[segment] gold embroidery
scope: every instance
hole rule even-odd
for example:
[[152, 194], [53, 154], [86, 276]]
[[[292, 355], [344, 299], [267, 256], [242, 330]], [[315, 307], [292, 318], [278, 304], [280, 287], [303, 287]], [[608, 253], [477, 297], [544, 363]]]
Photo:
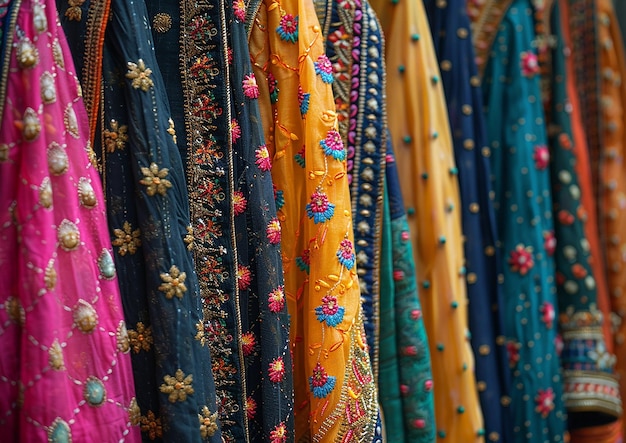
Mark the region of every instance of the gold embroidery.
[[142, 418], [140, 409], [137, 403], [137, 401], [135, 397], [133, 397], [130, 403], [128, 410], [129, 420], [132, 426], [136, 426], [140, 423]]
[[28, 141], [32, 141], [36, 139], [40, 133], [41, 129], [41, 123], [37, 113], [33, 108], [27, 107], [24, 113], [22, 124], [22, 133], [24, 138]]
[[54, 259], [50, 259], [46, 267], [44, 277], [44, 281], [45, 285], [48, 290], [52, 290], [56, 286], [57, 278], [57, 273], [54, 267]]
[[187, 248], [190, 252], [192, 250], [194, 246], [194, 241], [193, 228], [190, 224], [186, 229], [187, 229], [187, 235], [185, 235], [184, 240], [185, 244], [187, 244]]
[[52, 194], [51, 182], [49, 177], [45, 177], [42, 182], [39, 188], [39, 204], [43, 207], [47, 209], [51, 208], [53, 203]]
[[49, 172], [53, 175], [62, 175], [68, 170], [69, 166], [69, 159], [66, 152], [64, 148], [55, 142], [53, 142], [49, 145], [47, 154], [48, 166]]
[[39, 56], [38, 51], [34, 44], [27, 38], [23, 38], [18, 42], [17, 47], [17, 58], [20, 68], [25, 69], [30, 68], [36, 65], [39, 61]]
[[65, 67], [63, 53], [58, 39], [54, 39], [52, 47], [53, 51], [53, 56], [54, 60], [58, 67], [64, 70]]
[[119, 324], [116, 331], [117, 348], [119, 352], [128, 353], [130, 349], [130, 339], [128, 331], [126, 327], [126, 323], [122, 320]]
[[91, 164], [94, 168], [100, 172], [102, 172], [99, 164], [98, 161], [95, 151], [94, 151], [90, 140], [88, 140], [85, 149], [86, 152], [89, 160]]
[[57, 234], [60, 245], [63, 249], [67, 251], [71, 251], [76, 249], [80, 243], [80, 233], [76, 225], [68, 220], [64, 219], [58, 228], [58, 232]]
[[186, 376], [181, 369], [178, 369], [174, 377], [168, 375], [164, 376], [165, 383], [160, 386], [160, 391], [165, 394], [168, 394], [168, 400], [172, 403], [179, 401], [185, 401], [188, 395], [194, 394], [194, 390], [192, 386], [193, 378], [192, 373]]
[[0, 162], [4, 162], [8, 160], [9, 154], [9, 146], [6, 144], [2, 143], [1, 145], [0, 143]]
[[128, 330], [128, 340], [133, 351], [133, 352], [138, 353], [142, 350], [149, 351], [151, 346], [153, 342], [152, 332], [150, 326], [146, 327], [143, 322], [138, 322], [136, 326], [136, 330]]
[[67, 422], [66, 422], [59, 417], [57, 417], [53, 422], [51, 426], [47, 428], [48, 430], [48, 442], [67, 442], [71, 443], [72, 439], [71, 430]]
[[141, 246], [141, 241], [140, 237], [141, 233], [139, 228], [133, 231], [129, 222], [125, 221], [123, 225], [123, 229], [114, 229], [115, 240], [113, 240], [112, 244], [119, 247], [118, 252], [121, 256], [125, 256], [128, 253], [132, 255], [136, 252], [138, 247]]
[[213, 436], [217, 430], [217, 412], [211, 413], [207, 406], [202, 407], [202, 413], [197, 415], [199, 419], [200, 425], [200, 434], [203, 439]]
[[25, 322], [25, 312], [23, 307], [18, 299], [12, 296], [7, 298], [5, 305], [5, 309], [11, 321], [21, 326], [23, 326]]
[[161, 273], [160, 276], [164, 283], [159, 286], [159, 290], [165, 293], [166, 299], [171, 299], [175, 296], [179, 298], [182, 298], [187, 289], [184, 283], [186, 279], [186, 273], [181, 271], [174, 265], [170, 267], [169, 273]]
[[167, 132], [171, 135], [174, 142], [175, 143], [177, 143], [177, 140], [176, 133], [173, 120], [170, 118], [169, 117], [168, 124], [169, 122], [169, 127], [167, 130]]
[[41, 75], [40, 80], [40, 88], [41, 98], [44, 104], [53, 104], [56, 100], [56, 89], [53, 77], [51, 73], [46, 71]]
[[157, 163], [151, 163], [150, 168], [142, 167], [140, 168], [145, 178], [139, 182], [147, 187], [146, 192], [149, 196], [153, 196], [157, 193], [161, 195], [165, 195], [168, 189], [172, 187], [172, 183], [166, 179], [169, 171], [167, 168], [159, 169]]
[[68, 133], [73, 137], [77, 139], [79, 138], [79, 131], [77, 119], [75, 112], [71, 103], [66, 106], [64, 113], [64, 121], [65, 127]]
[[129, 70], [126, 74], [126, 77], [132, 80], [132, 87], [136, 89], [140, 89], [146, 93], [153, 85], [153, 81], [150, 77], [152, 70], [146, 67], [144, 61], [141, 59], [139, 59], [137, 64], [128, 61], [127, 65]]
[[195, 336], [196, 340], [200, 341], [200, 342], [203, 347], [206, 343], [206, 336], [204, 328], [202, 321], [198, 321], [200, 322], [196, 323], [196, 328], [197, 332]]
[[154, 16], [153, 21], [153, 28], [156, 32], [160, 33], [164, 33], [170, 30], [172, 25], [172, 20], [170, 15], [166, 13], [159, 13]]
[[89, 179], [81, 177], [79, 181], [78, 187], [79, 199], [81, 204], [86, 207], [91, 209], [97, 205], [97, 199], [94, 190], [91, 184]]
[[153, 412], [149, 410], [146, 416], [141, 416], [141, 431], [148, 434], [148, 437], [152, 440], [157, 438], [161, 438], [163, 434], [161, 419], [156, 417]]
[[128, 139], [127, 131], [129, 126], [125, 125], [120, 125], [116, 120], [112, 119], [110, 122], [110, 130], [103, 130], [104, 140], [106, 147], [106, 151], [111, 153], [118, 149], [123, 150]]
[[68, 2], [69, 6], [64, 15], [70, 20], [79, 21], [82, 19], [82, 11], [81, 7], [86, 0], [69, 0]]
[[35, 2], [33, 9], [33, 24], [36, 30], [40, 33], [44, 32], [47, 28], [47, 19], [45, 14], [44, 9], [40, 3]]
[[91, 304], [84, 300], [80, 299], [77, 306], [74, 310], [73, 314], [73, 318], [76, 325], [83, 333], [90, 333], [94, 330], [98, 323], [98, 316], [96, 311]]

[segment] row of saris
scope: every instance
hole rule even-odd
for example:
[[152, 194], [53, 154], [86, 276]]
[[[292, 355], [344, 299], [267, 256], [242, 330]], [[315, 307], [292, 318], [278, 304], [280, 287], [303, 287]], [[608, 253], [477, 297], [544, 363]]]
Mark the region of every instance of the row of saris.
[[626, 59], [611, 0], [1, 0], [0, 9], [0, 427], [6, 441], [101, 442], [127, 441], [212, 442], [619, 442], [622, 435], [622, 398], [626, 393], [626, 193], [625, 154]]

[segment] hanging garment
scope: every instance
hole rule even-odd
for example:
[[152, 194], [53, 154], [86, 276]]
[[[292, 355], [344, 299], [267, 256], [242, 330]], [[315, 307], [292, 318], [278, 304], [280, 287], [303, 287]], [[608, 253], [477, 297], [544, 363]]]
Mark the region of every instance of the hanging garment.
[[545, 119], [542, 106], [536, 48], [533, 43], [536, 39], [533, 7], [529, 0], [513, 0], [504, 4], [471, 4], [470, 15], [475, 21], [474, 38], [478, 66], [481, 73], [489, 147], [484, 149], [491, 161], [494, 204], [503, 260], [505, 261], [502, 310], [513, 385], [509, 389], [515, 442], [564, 441], [566, 416], [563, 409], [560, 364], [555, 342], [557, 329], [555, 267], [552, 251], [554, 247], [554, 228], [550, 187], [549, 162]]
[[424, 320], [430, 348], [434, 381], [436, 428], [439, 439], [468, 442], [483, 441], [484, 432], [473, 369], [473, 356], [469, 342], [464, 262], [459, 205], [458, 178], [443, 91], [426, 14], [421, 0], [402, 0], [390, 4], [378, 0], [371, 3], [379, 17], [386, 39], [388, 118], [410, 229], [414, 235], [412, 239]]
[[502, 271], [500, 257], [495, 247], [497, 236], [493, 207], [489, 196], [491, 189], [488, 151], [483, 149], [487, 143], [480, 84], [475, 63], [465, 0], [450, 0], [446, 2], [426, 0], [425, 4], [429, 17], [434, 45], [438, 56], [445, 93], [460, 187], [467, 290], [469, 303], [468, 310], [471, 341], [475, 358], [477, 386], [485, 423], [485, 434], [489, 442], [507, 442], [511, 440], [512, 429], [508, 404], [501, 399], [507, 396], [510, 377], [506, 355], [505, 341], [502, 333], [501, 314], [498, 309], [501, 304], [501, 286], [497, 281]]
[[[347, 168], [351, 194], [356, 256], [367, 340], [382, 411], [386, 441], [435, 441], [435, 426], [430, 355], [415, 280], [415, 270], [408, 231], [397, 174], [390, 147], [386, 118], [384, 44], [382, 34], [376, 15], [367, 1], [318, 1], [316, 8], [326, 40], [326, 52], [333, 67], [333, 87], [341, 137], [347, 150]], [[392, 221], [384, 205], [393, 205], [394, 216]]]
[[[73, 46], [73, 55], [82, 75], [81, 82], [93, 97], [89, 111], [98, 123], [94, 144], [95, 156], [102, 174], [108, 206], [108, 215], [129, 335], [133, 368], [140, 414], [137, 419], [145, 441], [173, 441], [180, 442], [221, 441], [210, 355], [203, 323], [201, 302], [192, 254], [193, 232], [190, 226], [188, 200], [183, 164], [176, 144], [176, 133], [163, 79], [155, 56], [145, 3], [114, 0], [110, 2], [85, 2], [81, 7], [64, 5], [60, 10], [64, 15], [63, 24]], [[93, 41], [93, 35], [100, 35], [103, 40]], [[87, 89], [97, 84], [98, 92]]]
[[545, 10], [539, 10], [541, 31], [539, 42], [543, 44], [539, 49], [544, 77], [543, 88], [548, 130], [549, 153], [544, 152], [544, 159], [549, 161], [552, 189], [556, 247], [549, 250], [555, 256], [559, 327], [563, 340], [561, 361], [564, 372], [564, 403], [570, 417], [569, 426], [571, 430], [598, 426], [617, 419], [622, 413], [618, 383], [614, 375], [615, 356], [607, 350], [603, 330], [604, 316], [599, 306], [596, 280], [591, 263], [592, 259], [589, 241], [586, 236], [584, 208], [582, 204], [580, 182], [575, 166], [576, 160], [571, 112], [572, 106], [568, 95], [565, 53], [565, 43], [561, 29], [561, 6], [556, 2], [553, 6], [547, 5]]
[[1, 63], [0, 120], [0, 304], [0, 343], [2, 350], [0, 358], [0, 431], [4, 442], [88, 442], [139, 441], [139, 429], [133, 425], [138, 414], [131, 374], [130, 343], [124, 320], [108, 232], [100, 179], [88, 156], [90, 147], [87, 117], [65, 36], [58, 22], [55, 3], [45, 0], [3, 1], [0, 6]]
[[304, 0], [249, 2], [247, 10], [250, 38], [250, 54], [260, 93], [259, 100], [274, 184], [284, 200], [278, 211], [282, 236], [282, 255], [285, 278], [285, 294], [291, 318], [291, 339], [294, 362], [295, 424], [295, 441], [371, 441], [378, 413], [377, 396], [363, 328], [359, 285], [357, 280], [352, 217], [346, 170], [346, 152], [337, 128], [337, 119], [331, 86], [334, 80], [332, 64], [324, 52], [324, 37], [312, 2]]

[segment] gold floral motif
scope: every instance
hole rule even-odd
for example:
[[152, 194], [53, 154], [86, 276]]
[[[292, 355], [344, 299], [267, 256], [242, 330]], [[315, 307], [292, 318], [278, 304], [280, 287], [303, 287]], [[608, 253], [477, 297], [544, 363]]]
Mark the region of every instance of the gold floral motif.
[[50, 259], [46, 267], [44, 275], [44, 282], [47, 290], [52, 290], [56, 286], [57, 278], [57, 273], [55, 267], [54, 268], [55, 263], [54, 259]]
[[186, 273], [181, 271], [174, 265], [170, 267], [169, 273], [161, 273], [160, 276], [163, 282], [159, 287], [160, 291], [164, 292], [167, 299], [171, 299], [175, 296], [179, 298], [182, 298], [187, 289], [184, 283], [186, 279]]
[[25, 312], [23, 307], [18, 299], [10, 295], [5, 302], [5, 309], [11, 321], [21, 326], [23, 326], [25, 322]]
[[94, 168], [100, 172], [102, 172], [100, 166], [98, 162], [97, 156], [93, 148], [90, 140], [88, 140], [85, 146], [85, 150], [87, 154], [89, 160], [91, 164]]
[[50, 174], [55, 175], [62, 175], [68, 170], [69, 166], [69, 159], [66, 152], [64, 147], [55, 142], [51, 142], [48, 148], [47, 153], [48, 167]]
[[47, 20], [43, 6], [40, 3], [36, 2], [33, 7], [33, 24], [36, 30], [40, 33], [44, 32], [47, 28]]
[[6, 144], [5, 143], [1, 143], [0, 146], [0, 162], [4, 162], [8, 160], [9, 154], [9, 146]]
[[41, 129], [41, 123], [37, 113], [33, 108], [27, 107], [24, 113], [22, 124], [21, 123], [23, 137], [30, 142], [35, 140], [39, 136]]
[[128, 410], [129, 420], [132, 426], [135, 426], [140, 424], [141, 420], [141, 412], [136, 399], [137, 398], [133, 397], [129, 405], [129, 406]]
[[31, 68], [36, 65], [39, 61], [39, 54], [37, 49], [33, 43], [27, 38], [22, 38], [17, 44], [17, 58], [20, 68], [25, 69]]
[[40, 93], [43, 103], [47, 104], [51, 104], [55, 102], [57, 97], [56, 93], [56, 89], [54, 79], [50, 72], [46, 71], [41, 75], [40, 80]]
[[172, 25], [172, 19], [170, 15], [166, 13], [157, 13], [153, 19], [153, 28], [156, 32], [160, 33], [164, 33], [170, 30]]
[[136, 330], [132, 329], [128, 330], [128, 339], [130, 346], [135, 353], [139, 353], [141, 350], [148, 351], [153, 343], [152, 331], [150, 326], [146, 327], [143, 322], [138, 322], [136, 326]]
[[200, 322], [196, 323], [196, 328], [197, 332], [195, 336], [196, 340], [200, 341], [202, 347], [205, 345], [207, 340], [206, 339], [205, 329], [203, 324], [202, 321], [198, 321]]
[[172, 183], [168, 180], [166, 178], [169, 172], [167, 168], [160, 169], [156, 163], [151, 163], [150, 168], [141, 167], [142, 174], [144, 175], [144, 179], [140, 180], [140, 183], [146, 186], [146, 192], [149, 196], [153, 196], [156, 194], [165, 195], [168, 189], [172, 187]]
[[151, 440], [155, 440], [157, 438], [161, 438], [163, 434], [161, 419], [156, 417], [154, 413], [150, 409], [146, 415], [147, 416], [142, 416], [140, 420], [141, 424], [141, 432], [146, 433]]
[[118, 252], [121, 256], [125, 256], [128, 253], [132, 255], [136, 252], [138, 247], [141, 246], [140, 229], [133, 230], [129, 222], [125, 221], [122, 229], [114, 229], [113, 234], [117, 237], [113, 240], [112, 244], [119, 247]]
[[63, 351], [62, 347], [56, 338], [48, 350], [49, 356], [49, 363], [51, 368], [57, 371], [61, 371], [66, 369], [64, 365], [64, 358]]
[[137, 89], [141, 89], [142, 91], [146, 92], [153, 86], [153, 82], [150, 76], [152, 72], [151, 68], [147, 68], [143, 60], [139, 58], [138, 63], [128, 62], [127, 65], [129, 70], [126, 74], [127, 78], [132, 80], [132, 84], [133, 88]]
[[91, 209], [97, 205], [97, 200], [96, 195], [89, 179], [82, 177], [79, 180], [78, 189], [79, 199], [81, 204], [87, 208]]
[[192, 386], [193, 378], [192, 373], [186, 376], [181, 369], [178, 369], [174, 377], [168, 375], [164, 376], [165, 383], [160, 386], [160, 391], [165, 394], [168, 394], [168, 400], [172, 403], [179, 401], [185, 401], [188, 395], [191, 395], [195, 392]]
[[81, 7], [86, 0], [69, 0], [68, 2], [69, 6], [64, 15], [70, 20], [81, 21], [82, 17], [82, 11]]
[[64, 70], [65, 67], [64, 62], [64, 58], [62, 50], [60, 43], [58, 39], [54, 39], [52, 46], [53, 52], [53, 56], [54, 60], [58, 67]]
[[77, 139], [79, 138], [79, 131], [77, 119], [75, 112], [71, 103], [66, 106], [64, 113], [64, 121], [65, 127], [68, 133], [73, 137]]
[[51, 208], [53, 203], [52, 194], [51, 182], [49, 177], [45, 177], [39, 187], [39, 204], [43, 207], [47, 209]]
[[79, 246], [80, 242], [80, 233], [77, 226], [72, 222], [66, 219], [64, 219], [59, 226], [57, 234], [60, 245], [64, 250], [69, 251], [75, 250]]
[[74, 310], [73, 314], [73, 318], [76, 325], [83, 333], [91, 333], [96, 327], [98, 323], [98, 316], [96, 311], [91, 304], [86, 301], [82, 299], [79, 299], [78, 304]]
[[118, 351], [124, 353], [128, 353], [130, 349], [130, 340], [128, 332], [125, 321], [121, 320], [116, 330], [116, 335], [117, 347]]
[[176, 133], [173, 120], [170, 117], [168, 121], [169, 125], [169, 126], [167, 130], [168, 134], [170, 134], [171, 135], [174, 142], [175, 143], [177, 143], [177, 140]]
[[193, 227], [190, 225], [186, 227], [187, 233], [184, 238], [185, 245], [186, 244], [187, 244], [187, 248], [189, 251], [193, 250], [194, 246], [194, 242]]
[[200, 428], [201, 438], [205, 439], [214, 435], [218, 428], [217, 421], [217, 412], [213, 413], [212, 414], [206, 405], [202, 409], [201, 414], [198, 414], [200, 424]]
[[125, 125], [120, 125], [114, 118], [109, 122], [110, 130], [104, 130], [103, 134], [104, 136], [104, 142], [106, 147], [106, 151], [110, 153], [114, 152], [117, 149], [123, 150], [128, 139], [127, 131], [129, 126]]

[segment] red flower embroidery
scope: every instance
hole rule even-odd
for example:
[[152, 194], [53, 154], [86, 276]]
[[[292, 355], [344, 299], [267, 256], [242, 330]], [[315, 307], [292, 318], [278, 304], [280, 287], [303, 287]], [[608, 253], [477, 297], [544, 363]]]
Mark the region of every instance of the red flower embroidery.
[[532, 247], [525, 247], [521, 244], [516, 246], [515, 250], [510, 252], [510, 257], [507, 263], [510, 265], [513, 272], [519, 272], [523, 276], [527, 274], [530, 269], [534, 266], [532, 251]]
[[252, 420], [255, 416], [257, 411], [257, 404], [255, 400], [251, 397], [247, 397], [245, 406], [247, 418]]
[[248, 289], [250, 285], [252, 279], [252, 275], [250, 269], [246, 266], [238, 265], [237, 274], [237, 281], [239, 290], [243, 291]]
[[534, 151], [533, 158], [535, 163], [535, 167], [539, 170], [545, 170], [549, 165], [550, 158], [550, 154], [548, 148], [544, 145], [535, 146]]
[[285, 302], [284, 286], [280, 286], [272, 291], [269, 295], [269, 310], [275, 313], [279, 313], [283, 309]]
[[284, 361], [282, 357], [277, 357], [270, 363], [269, 368], [269, 377], [271, 381], [275, 383], [279, 383], [283, 381], [285, 373], [285, 368]]
[[249, 332], [242, 334], [241, 341], [242, 345], [242, 349], [244, 356], [247, 356], [253, 353], [254, 349], [256, 345], [256, 339], [254, 334], [255, 333]]
[[553, 327], [553, 323], [555, 318], [555, 310], [552, 304], [548, 302], [544, 302], [541, 307], [540, 310], [542, 314], [542, 320], [546, 325], [547, 328], [550, 329]]
[[535, 400], [536, 406], [535, 411], [540, 414], [543, 418], [547, 418], [550, 413], [555, 407], [554, 402], [555, 395], [551, 387], [544, 390], [538, 390]]
[[231, 131], [232, 143], [235, 143], [241, 136], [241, 128], [239, 124], [236, 119], [232, 119], [231, 122], [230, 127]]
[[242, 84], [243, 89], [245, 96], [251, 99], [255, 99], [259, 97], [259, 89], [257, 84], [256, 79], [252, 72], [244, 77]]
[[255, 162], [259, 169], [263, 171], [267, 171], [271, 170], [271, 161], [269, 152], [266, 146], [267, 145], [263, 145], [258, 147], [255, 151], [256, 162]]
[[516, 366], [520, 359], [519, 351], [519, 347], [516, 343], [512, 342], [508, 342], [506, 345], [506, 349], [508, 354], [509, 365], [512, 369]]
[[555, 236], [554, 231], [547, 231], [543, 233], [544, 241], [544, 247], [546, 251], [549, 256], [553, 256], [556, 249], [557, 241]]
[[241, 214], [244, 213], [247, 207], [247, 201], [242, 191], [235, 191], [233, 194], [233, 205], [234, 215], [236, 216]]
[[285, 424], [281, 422], [281, 423], [276, 426], [270, 433], [270, 443], [285, 443], [287, 440], [287, 436], [288, 432]]
[[281, 239], [281, 226], [279, 221], [277, 218], [273, 218], [268, 224], [266, 230], [266, 234], [268, 239], [271, 244], [276, 244], [280, 243]]
[[539, 73], [539, 65], [537, 55], [531, 51], [526, 52], [521, 52], [521, 66], [523, 75], [527, 77], [531, 77], [538, 73]]
[[245, 1], [243, 0], [234, 0], [233, 3], [233, 7], [235, 18], [240, 22], [244, 22], [246, 13], [245, 8]]

